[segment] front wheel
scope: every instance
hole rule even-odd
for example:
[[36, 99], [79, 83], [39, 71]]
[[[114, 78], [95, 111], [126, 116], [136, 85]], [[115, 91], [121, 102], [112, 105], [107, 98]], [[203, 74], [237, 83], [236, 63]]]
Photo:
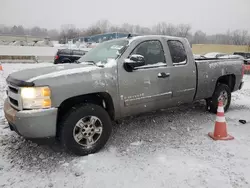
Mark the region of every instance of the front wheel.
[[64, 147], [71, 152], [77, 155], [83, 156], [86, 155], [97, 152], [104, 147], [110, 136], [112, 128], [112, 123], [110, 118], [108, 114], [105, 109], [100, 106], [92, 104], [84, 104], [80, 106], [72, 108], [68, 115], [62, 123], [61, 128], [61, 132], [60, 139]]
[[217, 113], [218, 103], [219, 100], [222, 100], [223, 102], [224, 110], [225, 112], [228, 111], [229, 107], [231, 103], [231, 91], [229, 87], [225, 84], [218, 84], [212, 97], [211, 98], [206, 100], [207, 101], [207, 105], [209, 109], [209, 111], [213, 113]]

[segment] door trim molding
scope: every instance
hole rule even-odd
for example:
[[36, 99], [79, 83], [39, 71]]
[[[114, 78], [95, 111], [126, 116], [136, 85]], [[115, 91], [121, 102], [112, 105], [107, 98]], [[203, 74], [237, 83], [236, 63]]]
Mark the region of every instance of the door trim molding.
[[129, 106], [136, 105], [143, 103], [146, 103], [158, 100], [160, 100], [165, 99], [163, 98], [170, 99], [172, 96], [172, 91], [168, 92], [167, 92], [154, 95], [150, 96], [144, 96], [138, 97], [138, 95], [135, 96], [135, 98], [125, 98], [124, 103], [125, 106]]

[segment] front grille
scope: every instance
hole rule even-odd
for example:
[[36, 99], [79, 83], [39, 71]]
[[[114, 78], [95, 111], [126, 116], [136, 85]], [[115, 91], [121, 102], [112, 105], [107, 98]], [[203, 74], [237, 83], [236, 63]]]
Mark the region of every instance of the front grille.
[[18, 93], [18, 89], [17, 89], [13, 87], [9, 86], [9, 90], [14, 93]]
[[16, 106], [18, 106], [18, 101], [10, 97], [9, 98], [10, 102]]
[[11, 106], [16, 109], [18, 110], [22, 110], [22, 105], [20, 92], [20, 88], [17, 87], [10, 84], [8, 84], [7, 91], [8, 100]]

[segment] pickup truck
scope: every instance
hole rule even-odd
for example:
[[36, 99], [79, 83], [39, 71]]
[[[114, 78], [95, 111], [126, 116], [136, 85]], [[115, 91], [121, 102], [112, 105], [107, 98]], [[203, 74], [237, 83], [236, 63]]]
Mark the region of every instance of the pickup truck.
[[229, 108], [231, 100], [231, 93], [242, 88], [244, 71], [243, 61], [238, 59], [207, 59], [195, 60], [187, 39], [167, 36], [150, 35], [122, 38], [103, 42], [79, 59], [78, 63], [58, 65], [52, 65], [47, 67], [23, 70], [10, 74], [7, 78], [7, 98], [4, 105], [4, 112], [10, 128], [27, 139], [57, 138], [65, 149], [70, 152], [81, 156], [97, 152], [103, 148], [110, 136], [112, 129], [112, 122], [128, 116], [131, 116], [188, 103], [198, 100], [206, 100], [209, 111], [216, 113], [218, 100], [223, 100], [225, 112]]

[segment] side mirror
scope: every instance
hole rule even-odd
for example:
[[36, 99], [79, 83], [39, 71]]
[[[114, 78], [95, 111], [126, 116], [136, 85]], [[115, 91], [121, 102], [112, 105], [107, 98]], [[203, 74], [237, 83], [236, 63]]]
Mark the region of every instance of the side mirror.
[[138, 54], [134, 54], [132, 55], [127, 59], [125, 59], [124, 66], [125, 69], [130, 72], [137, 67], [144, 66], [145, 64], [145, 60], [144, 56]]

